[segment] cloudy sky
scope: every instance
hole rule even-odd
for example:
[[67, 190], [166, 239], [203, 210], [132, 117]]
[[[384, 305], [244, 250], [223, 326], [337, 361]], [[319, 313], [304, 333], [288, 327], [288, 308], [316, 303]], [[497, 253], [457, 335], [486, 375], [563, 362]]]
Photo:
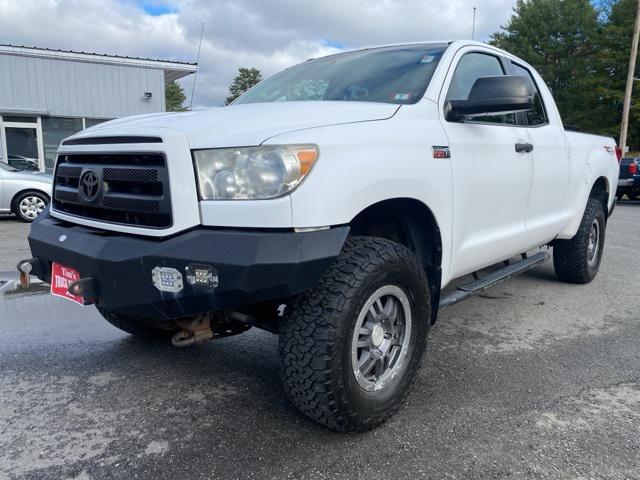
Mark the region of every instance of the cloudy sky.
[[[420, 40], [443, 40], [471, 38], [473, 6], [477, 7], [477, 39], [484, 40], [510, 17], [515, 0], [0, 0], [0, 43], [195, 62], [202, 21], [204, 33], [193, 106], [214, 106], [223, 103], [229, 84], [240, 66], [258, 67], [265, 76], [310, 58], [357, 47]], [[193, 79], [193, 75], [182, 80], [186, 94], [190, 95]]]

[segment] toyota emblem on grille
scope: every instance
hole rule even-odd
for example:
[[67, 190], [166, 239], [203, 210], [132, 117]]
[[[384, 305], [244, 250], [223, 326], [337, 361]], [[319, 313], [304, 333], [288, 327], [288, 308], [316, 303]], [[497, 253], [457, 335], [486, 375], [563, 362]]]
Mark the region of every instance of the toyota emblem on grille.
[[86, 170], [81, 176], [79, 182], [79, 194], [80, 198], [86, 202], [93, 202], [97, 198], [100, 191], [101, 181], [98, 174], [95, 170]]

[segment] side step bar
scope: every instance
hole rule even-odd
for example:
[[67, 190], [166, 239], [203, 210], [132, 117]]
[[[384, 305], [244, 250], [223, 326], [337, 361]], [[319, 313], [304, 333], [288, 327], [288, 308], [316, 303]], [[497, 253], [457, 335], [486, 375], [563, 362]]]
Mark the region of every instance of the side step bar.
[[[441, 309], [448, 307], [479, 293], [504, 281], [512, 277], [525, 272], [546, 261], [550, 258], [549, 252], [545, 251], [527, 257], [525, 253], [522, 260], [491, 273], [485, 277], [456, 287], [453, 291], [441, 298], [439, 307]], [[477, 274], [473, 275], [477, 278]]]

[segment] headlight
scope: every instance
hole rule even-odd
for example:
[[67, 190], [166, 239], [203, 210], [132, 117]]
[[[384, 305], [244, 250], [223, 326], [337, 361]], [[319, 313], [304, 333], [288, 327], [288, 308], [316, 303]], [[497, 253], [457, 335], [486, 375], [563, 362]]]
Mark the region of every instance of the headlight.
[[201, 199], [206, 200], [267, 199], [283, 195], [294, 189], [310, 171], [318, 156], [318, 147], [313, 145], [287, 145], [283, 146], [268, 146], [226, 149], [197, 150], [193, 151]]

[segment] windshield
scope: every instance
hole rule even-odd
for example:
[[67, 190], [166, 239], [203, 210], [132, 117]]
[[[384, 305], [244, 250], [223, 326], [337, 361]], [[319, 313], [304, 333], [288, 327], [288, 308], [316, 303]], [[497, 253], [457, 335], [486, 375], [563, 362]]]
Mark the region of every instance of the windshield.
[[443, 53], [447, 49], [447, 44], [423, 44], [377, 48], [346, 53], [308, 61], [279, 73], [265, 80], [239, 98], [234, 104], [241, 104], [284, 101], [357, 101], [399, 104], [409, 104], [417, 102], [423, 95]]
[[1, 161], [0, 162], [0, 169], [12, 172], [16, 172], [19, 171], [19, 170]]

